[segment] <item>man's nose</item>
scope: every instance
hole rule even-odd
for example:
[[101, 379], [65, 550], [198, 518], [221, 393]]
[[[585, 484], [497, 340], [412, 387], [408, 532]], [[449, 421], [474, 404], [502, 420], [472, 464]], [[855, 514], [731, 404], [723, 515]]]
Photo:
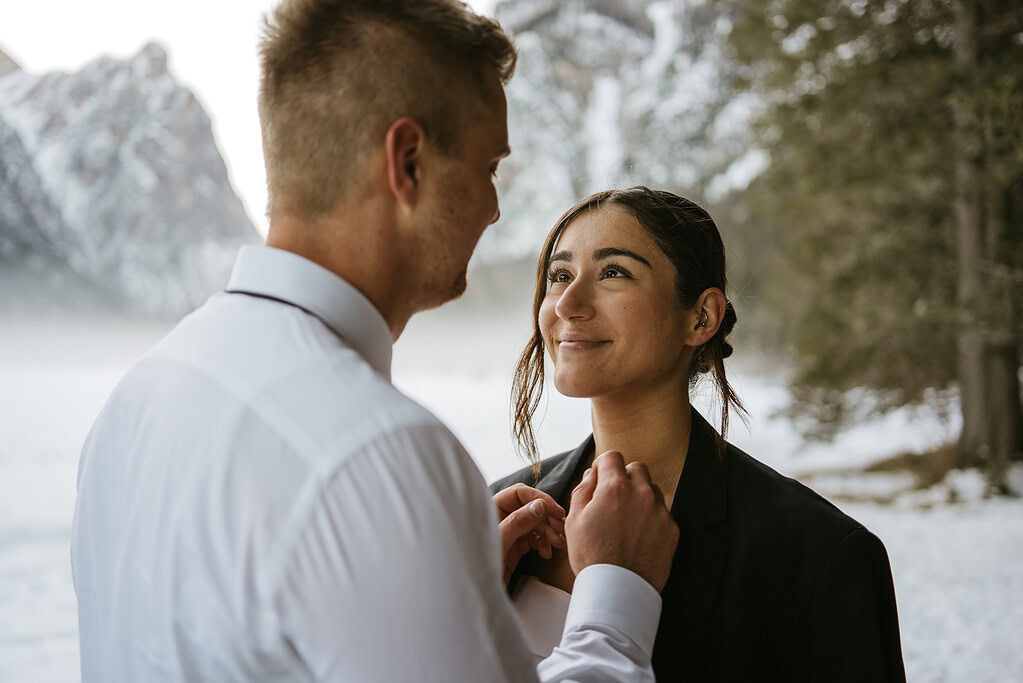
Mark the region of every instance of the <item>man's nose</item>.
[[566, 321], [577, 320], [586, 320], [592, 318], [595, 312], [592, 302], [592, 288], [580, 279], [575, 279], [562, 293], [555, 307], [555, 311], [559, 318]]
[[499, 220], [500, 216], [500, 209], [499, 205], [495, 208], [495, 212], [490, 222], [490, 226], [491, 225], [495, 223]]

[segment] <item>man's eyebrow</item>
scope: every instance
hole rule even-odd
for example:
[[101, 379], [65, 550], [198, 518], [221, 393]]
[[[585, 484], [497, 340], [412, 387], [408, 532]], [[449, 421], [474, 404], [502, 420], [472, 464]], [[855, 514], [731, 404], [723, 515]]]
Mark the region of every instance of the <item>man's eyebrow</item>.
[[647, 266], [652, 268], [648, 260], [633, 251], [622, 248], [614, 247], [606, 247], [594, 251], [593, 258], [595, 262], [609, 258], [613, 256], [621, 256], [633, 259]]

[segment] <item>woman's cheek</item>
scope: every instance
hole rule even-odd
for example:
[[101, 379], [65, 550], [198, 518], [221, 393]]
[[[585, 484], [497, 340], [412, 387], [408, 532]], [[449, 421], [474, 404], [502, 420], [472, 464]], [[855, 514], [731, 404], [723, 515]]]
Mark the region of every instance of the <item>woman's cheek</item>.
[[547, 355], [555, 366], [557, 365], [557, 360], [555, 351], [554, 346], [550, 339], [544, 335], [543, 340], [544, 349]]
[[554, 312], [554, 305], [548, 297], [541, 306], [538, 317], [538, 324], [544, 345], [549, 355], [554, 359], [554, 349], [551, 348], [551, 332], [556, 316]]

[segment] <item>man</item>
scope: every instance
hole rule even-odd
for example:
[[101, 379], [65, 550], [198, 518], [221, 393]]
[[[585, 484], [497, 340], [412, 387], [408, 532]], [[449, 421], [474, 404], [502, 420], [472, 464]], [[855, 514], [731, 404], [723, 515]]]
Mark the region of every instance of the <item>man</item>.
[[390, 384], [391, 346], [413, 314], [456, 297], [465, 289], [465, 269], [481, 232], [499, 216], [492, 175], [508, 148], [503, 87], [514, 67], [515, 51], [499, 27], [451, 0], [287, 0], [272, 13], [263, 41], [260, 110], [269, 189], [268, 248], [243, 248], [227, 289], [189, 316], [126, 375], [99, 416], [82, 452], [71, 556], [79, 608], [84, 681], [520, 681], [538, 677], [500, 579], [525, 551], [567, 543], [577, 579], [561, 648], [539, 666], [543, 680], [651, 680], [650, 655], [677, 531], [643, 468], [623, 467], [620, 454], [603, 454], [576, 493], [569, 519], [551, 498], [526, 486], [502, 492], [492, 502], [478, 470], [446, 427]]

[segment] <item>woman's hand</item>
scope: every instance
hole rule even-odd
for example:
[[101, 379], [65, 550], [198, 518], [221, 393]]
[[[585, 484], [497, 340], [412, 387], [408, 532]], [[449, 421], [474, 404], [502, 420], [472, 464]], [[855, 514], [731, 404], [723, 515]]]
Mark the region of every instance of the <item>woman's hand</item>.
[[565, 548], [567, 544], [564, 536], [566, 512], [552, 497], [541, 491], [520, 483], [496, 493], [493, 498], [497, 507], [503, 564], [504, 583], [507, 584], [521, 557], [531, 550], [535, 550], [545, 559], [550, 559], [553, 548]]

